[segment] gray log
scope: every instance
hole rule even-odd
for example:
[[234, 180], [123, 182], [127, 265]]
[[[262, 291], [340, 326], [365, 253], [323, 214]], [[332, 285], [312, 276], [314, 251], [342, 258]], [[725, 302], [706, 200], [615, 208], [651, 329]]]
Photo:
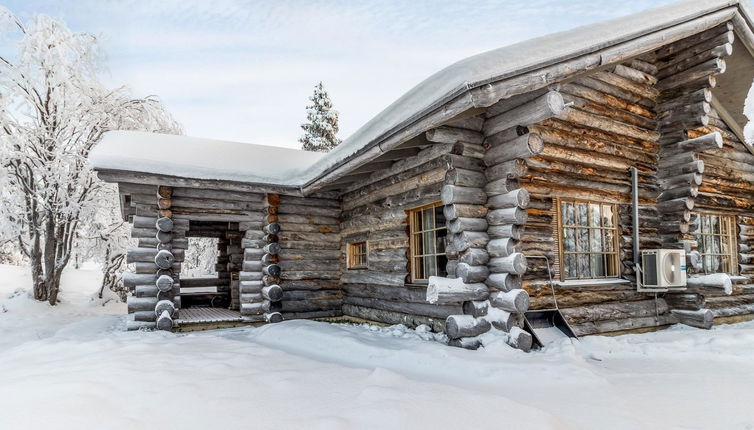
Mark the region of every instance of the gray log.
[[500, 194], [505, 194], [509, 192], [520, 188], [519, 182], [515, 179], [501, 178], [487, 183], [484, 187], [484, 191], [487, 193], [488, 197]]
[[527, 211], [519, 208], [508, 208], [506, 209], [498, 209], [489, 211], [486, 216], [488, 224], [491, 226], [498, 226], [507, 224], [524, 225], [528, 217]]
[[509, 291], [522, 288], [522, 281], [520, 276], [518, 275], [507, 273], [491, 273], [485, 282], [488, 287], [502, 291], [506, 292]]
[[426, 293], [426, 301], [435, 304], [446, 304], [461, 303], [466, 301], [479, 300], [483, 300], [487, 298], [489, 294], [487, 286], [481, 283], [468, 283], [460, 279], [453, 279], [431, 276], [428, 282]]
[[452, 168], [446, 173], [445, 182], [447, 184], [464, 187], [481, 188], [485, 186], [487, 180], [483, 172], [476, 171], [459, 168]]
[[477, 131], [469, 130], [446, 126], [441, 126], [428, 131], [425, 134], [427, 140], [431, 142], [442, 143], [452, 143], [463, 142], [479, 144], [483, 143], [484, 136]]
[[154, 309], [155, 315], [159, 317], [162, 313], [167, 311], [169, 315], [174, 315], [176, 311], [175, 303], [171, 300], [160, 300], [155, 304]]
[[138, 311], [133, 313], [133, 317], [134, 321], [150, 322], [154, 322], [156, 321], [156, 317], [153, 310], [148, 310], [150, 311]]
[[154, 311], [155, 306], [158, 301], [156, 297], [140, 297], [129, 296], [127, 299], [127, 305], [128, 313], [132, 313], [140, 311]]
[[489, 226], [487, 230], [488, 234], [491, 238], [510, 238], [519, 240], [524, 229], [523, 226], [511, 224], [504, 224], [506, 225]]
[[480, 188], [474, 188], [460, 187], [453, 185], [446, 185], [442, 187], [441, 195], [441, 199], [444, 205], [463, 204], [481, 205], [486, 202], [487, 196], [485, 192]]
[[520, 275], [526, 272], [527, 266], [527, 261], [524, 254], [516, 252], [505, 257], [499, 257], [490, 259], [488, 266], [491, 273], [508, 273]]
[[283, 290], [279, 285], [275, 284], [273, 285], [267, 286], [261, 289], [261, 293], [264, 298], [269, 301], [274, 302], [280, 301], [283, 297]]
[[148, 330], [153, 330], [156, 326], [155, 322], [137, 321], [127, 321], [127, 331]]
[[484, 158], [485, 165], [490, 166], [494, 166], [507, 161], [518, 159], [524, 159], [541, 153], [544, 149], [544, 142], [541, 136], [535, 133], [531, 133], [515, 138], [514, 140], [497, 144], [493, 146], [485, 153]]
[[470, 231], [483, 232], [487, 230], [488, 226], [487, 222], [485, 218], [469, 218], [464, 217], [453, 219], [447, 223], [447, 227], [449, 232], [455, 234], [460, 233], [464, 231]]
[[487, 201], [487, 206], [492, 209], [496, 209], [519, 208], [524, 209], [528, 207], [530, 202], [530, 194], [524, 189], [517, 189], [504, 194], [489, 197]]
[[518, 246], [518, 242], [511, 238], [499, 238], [490, 240], [487, 245], [487, 249], [489, 256], [494, 257], [505, 257], [509, 256], [515, 252]]
[[522, 327], [523, 323], [522, 314], [499, 310], [485, 317], [495, 328], [504, 332], [508, 333], [512, 331], [514, 327]]
[[463, 282], [468, 283], [476, 283], [481, 282], [485, 280], [489, 274], [489, 270], [487, 266], [472, 266], [466, 263], [459, 263], [456, 269], [456, 274]]
[[170, 315], [172, 315], [165, 309], [156, 320], [156, 330], [162, 330], [167, 331], [172, 330], [173, 326], [173, 320]]
[[168, 232], [168, 233], [173, 231], [174, 224], [172, 219], [167, 217], [162, 217], [158, 219], [157, 219], [155, 223], [156, 228], [160, 231], [164, 232]]
[[242, 303], [240, 306], [240, 311], [242, 315], [262, 315], [270, 310], [270, 304], [267, 300], [263, 302], [253, 303]]
[[481, 248], [469, 248], [460, 254], [458, 259], [459, 263], [464, 263], [473, 266], [479, 266], [486, 265], [490, 258], [488, 253], [485, 249]]
[[451, 315], [446, 320], [445, 327], [445, 331], [449, 338], [454, 339], [465, 337], [473, 337], [485, 333], [490, 330], [491, 324], [483, 318], [476, 318], [470, 315]]
[[513, 347], [521, 350], [528, 353], [531, 349], [533, 344], [533, 339], [531, 334], [517, 327], [512, 328], [506, 341], [509, 345]]
[[551, 91], [529, 102], [493, 117], [487, 119], [483, 128], [483, 132], [485, 136], [490, 136], [494, 134], [519, 125], [527, 126], [561, 114], [565, 108], [563, 97], [557, 92]]
[[164, 269], [170, 269], [175, 260], [174, 256], [171, 251], [165, 250], [161, 250], [156, 253], [154, 258], [154, 262], [159, 268]]
[[463, 310], [464, 314], [474, 316], [472, 317], [478, 318], [486, 316], [488, 314], [489, 306], [489, 300], [477, 300], [475, 301], [467, 301], [463, 303]]
[[456, 347], [471, 350], [475, 350], [479, 349], [482, 345], [481, 339], [474, 337], [462, 337], [464, 338], [450, 339], [448, 343], [448, 346]]
[[174, 281], [172, 277], [167, 275], [161, 275], [156, 279], [155, 283], [156, 289], [162, 292], [167, 292], [172, 290], [174, 285]]
[[704, 329], [711, 329], [714, 321], [714, 316], [711, 310], [707, 309], [693, 310], [682, 310], [674, 309], [670, 312], [679, 319], [680, 323], [691, 326]]
[[528, 292], [522, 289], [515, 289], [505, 292], [497, 292], [491, 293], [489, 299], [491, 306], [510, 312], [516, 312], [520, 313], [528, 311], [530, 301]]
[[511, 160], [500, 163], [493, 166], [489, 166], [485, 171], [485, 175], [489, 181], [493, 181], [501, 179], [513, 179], [523, 177], [528, 171], [528, 167], [524, 159], [516, 159], [515, 160]]
[[489, 236], [484, 232], [463, 231], [462, 233], [453, 235], [451, 242], [447, 247], [451, 251], [462, 252], [470, 248], [485, 248], [489, 240]]
[[446, 220], [453, 220], [457, 218], [478, 218], [486, 216], [488, 210], [485, 206], [481, 205], [452, 204], [444, 206], [443, 210]]

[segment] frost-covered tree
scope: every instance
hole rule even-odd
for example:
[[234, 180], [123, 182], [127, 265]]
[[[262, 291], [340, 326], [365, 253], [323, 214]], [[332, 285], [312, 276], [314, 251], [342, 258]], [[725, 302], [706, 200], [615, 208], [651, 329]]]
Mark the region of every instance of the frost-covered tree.
[[97, 38], [90, 34], [73, 32], [62, 23], [40, 14], [24, 24], [8, 10], [0, 6], [0, 35], [7, 46], [16, 46], [12, 53], [0, 56], [0, 182], [3, 188], [3, 203], [0, 207], [0, 222], [6, 225], [0, 229], [6, 240], [12, 238], [28, 259], [32, 273], [34, 298], [56, 304], [62, 272], [69, 262], [76, 239], [99, 211], [113, 211], [111, 196], [107, 196], [107, 185], [97, 179], [87, 162], [88, 153], [104, 132], [115, 129], [126, 129], [172, 133], [180, 132], [179, 127], [158, 101], [151, 97], [140, 99], [132, 97], [126, 88], [107, 89], [98, 81], [98, 74], [103, 68]]
[[337, 135], [339, 129], [338, 124], [338, 112], [334, 110], [329, 96], [321, 81], [319, 84], [315, 86], [313, 94], [310, 98], [311, 104], [306, 107], [307, 115], [307, 123], [300, 125], [304, 131], [304, 135], [299, 140], [303, 150], [319, 152], [327, 152], [337, 146], [341, 142]]

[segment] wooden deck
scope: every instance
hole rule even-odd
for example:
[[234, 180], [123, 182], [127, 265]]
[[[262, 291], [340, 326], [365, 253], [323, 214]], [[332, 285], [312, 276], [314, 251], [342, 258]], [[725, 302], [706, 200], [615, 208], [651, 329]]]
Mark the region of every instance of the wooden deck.
[[192, 331], [205, 330], [234, 327], [244, 325], [259, 325], [259, 322], [253, 322], [242, 317], [239, 311], [222, 308], [197, 307], [179, 310], [179, 317], [176, 321], [176, 326], [172, 331]]

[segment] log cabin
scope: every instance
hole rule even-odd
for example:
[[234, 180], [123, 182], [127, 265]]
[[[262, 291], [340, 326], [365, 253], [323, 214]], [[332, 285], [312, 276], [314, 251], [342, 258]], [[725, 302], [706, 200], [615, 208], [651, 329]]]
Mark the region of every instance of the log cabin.
[[[107, 132], [89, 157], [101, 180], [117, 184], [123, 218], [132, 224], [137, 245], [126, 252], [134, 271], [123, 276], [133, 295], [128, 298], [129, 328], [177, 330], [199, 323], [262, 324], [300, 318], [348, 318], [386, 324], [425, 325], [448, 336], [449, 344], [473, 349], [482, 345], [484, 336], [499, 335], [510, 345], [528, 351], [534, 343], [524, 315], [530, 311], [557, 308], [576, 336], [656, 329], [679, 323], [700, 327], [754, 316], [754, 150], [744, 139], [744, 103], [754, 76], [754, 16], [745, 2], [722, 0], [692, 0], [507, 46], [462, 60], [436, 73], [401, 97], [332, 151], [324, 154], [258, 145], [124, 131]], [[638, 281], [639, 251], [657, 249], [683, 250], [685, 284], [680, 288], [646, 292]], [[217, 277], [213, 279], [180, 279], [181, 265], [190, 237], [218, 237]], [[189, 306], [187, 299], [196, 286], [212, 286], [227, 299], [222, 307]]]

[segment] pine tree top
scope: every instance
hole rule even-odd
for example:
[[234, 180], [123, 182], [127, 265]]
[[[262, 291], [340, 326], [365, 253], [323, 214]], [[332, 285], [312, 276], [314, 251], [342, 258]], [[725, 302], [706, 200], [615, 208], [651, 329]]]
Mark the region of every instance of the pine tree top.
[[328, 152], [342, 142], [337, 136], [339, 130], [338, 123], [338, 112], [333, 109], [332, 102], [321, 80], [314, 88], [313, 94], [309, 98], [311, 104], [306, 106], [307, 118], [307, 122], [300, 126], [305, 132], [299, 139], [303, 149], [308, 151], [323, 152]]

